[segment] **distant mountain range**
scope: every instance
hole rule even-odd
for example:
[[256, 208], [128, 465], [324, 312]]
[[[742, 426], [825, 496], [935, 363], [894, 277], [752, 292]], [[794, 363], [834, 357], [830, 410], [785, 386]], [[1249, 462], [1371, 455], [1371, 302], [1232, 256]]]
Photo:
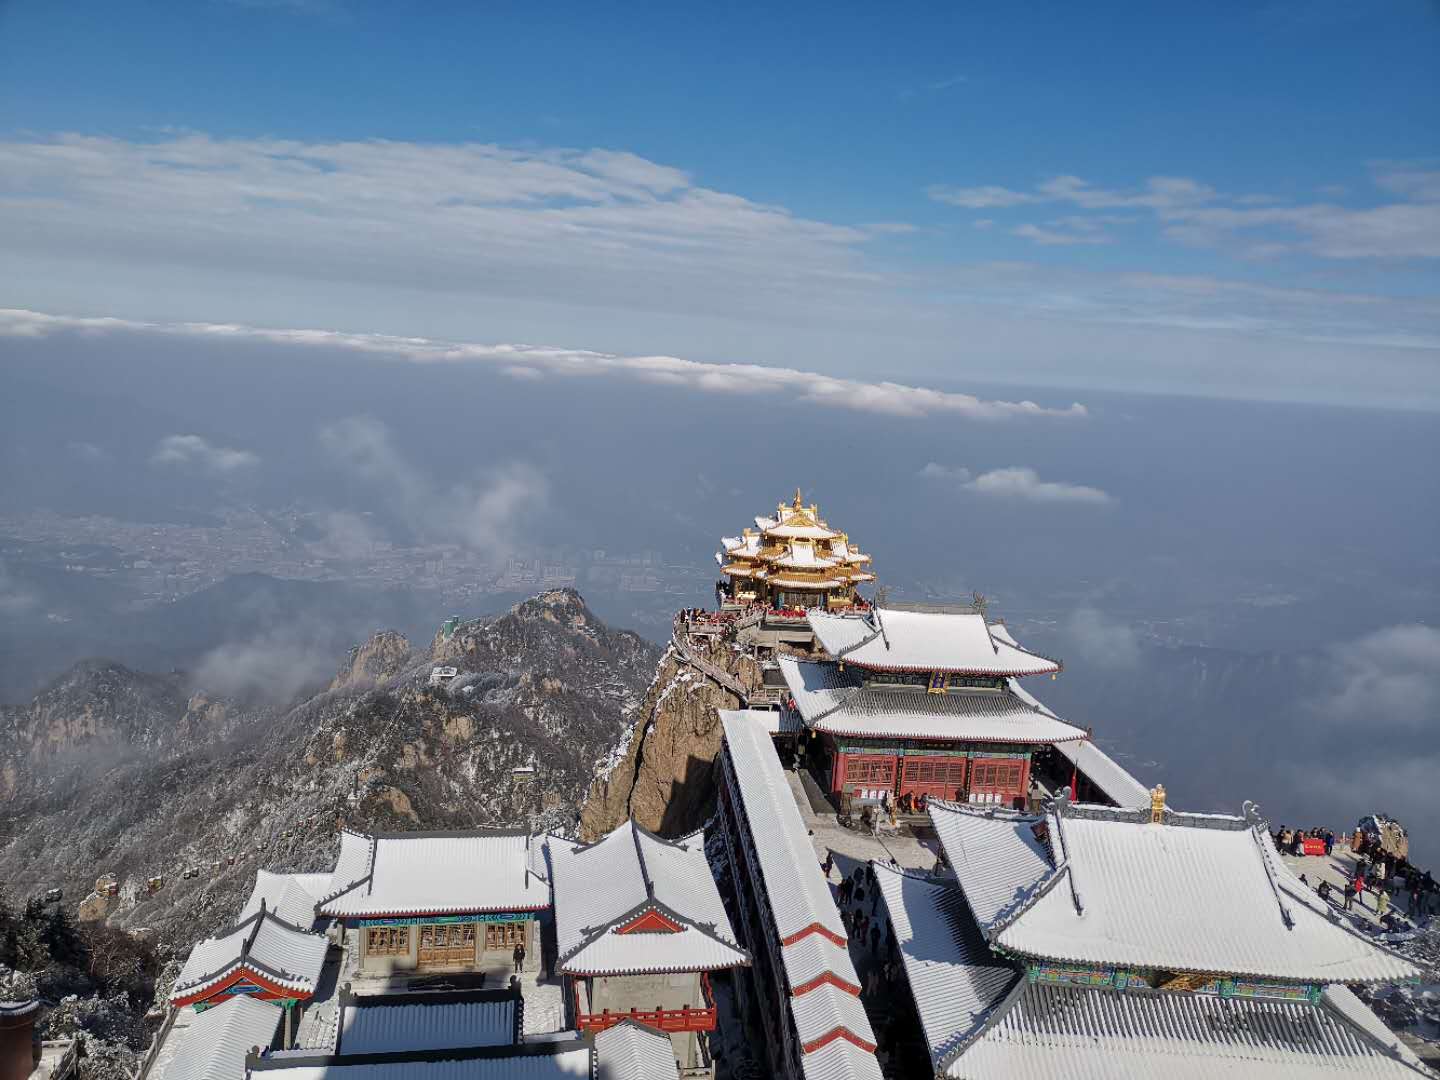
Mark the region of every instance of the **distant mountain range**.
[[[576, 592], [561, 589], [525, 601], [499, 617], [465, 622], [417, 647], [395, 631], [376, 633], [352, 651], [327, 688], [292, 705], [260, 705], [196, 690], [190, 676], [145, 674], [108, 660], [79, 663], [24, 705], [0, 707], [0, 873], [22, 897], [61, 886], [68, 905], [86, 895], [99, 875], [113, 872], [124, 884], [108, 918], [118, 926], [149, 926], [182, 946], [236, 911], [259, 868], [300, 871], [330, 867], [338, 828], [449, 827], [528, 824], [535, 828], [574, 829], [598, 761], [612, 753], [651, 680], [661, 651], [631, 632], [612, 630], [594, 616]], [[152, 895], [143, 882], [162, 875], [165, 885]]]

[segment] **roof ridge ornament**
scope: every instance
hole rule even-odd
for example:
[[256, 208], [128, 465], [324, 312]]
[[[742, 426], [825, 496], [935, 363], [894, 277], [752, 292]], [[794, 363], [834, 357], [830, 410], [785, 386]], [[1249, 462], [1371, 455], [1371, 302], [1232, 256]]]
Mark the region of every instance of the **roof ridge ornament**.
[[1166, 792], [1163, 784], [1158, 784], [1150, 791], [1150, 823], [1155, 824], [1164, 824], [1166, 811]]

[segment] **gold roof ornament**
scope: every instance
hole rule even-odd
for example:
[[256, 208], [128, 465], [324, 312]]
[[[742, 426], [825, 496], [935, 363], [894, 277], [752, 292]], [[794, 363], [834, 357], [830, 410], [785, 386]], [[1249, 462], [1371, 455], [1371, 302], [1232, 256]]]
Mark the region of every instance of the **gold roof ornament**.
[[1166, 807], [1166, 793], [1163, 785], [1157, 784], [1151, 792], [1151, 824], [1162, 824]]

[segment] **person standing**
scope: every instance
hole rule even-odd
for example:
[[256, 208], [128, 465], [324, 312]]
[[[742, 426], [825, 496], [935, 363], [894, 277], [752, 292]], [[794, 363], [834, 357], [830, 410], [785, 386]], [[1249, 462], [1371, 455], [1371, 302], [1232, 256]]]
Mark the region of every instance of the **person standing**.
[[1355, 880], [1347, 880], [1344, 889], [1344, 894], [1343, 909], [1347, 912], [1351, 911], [1356, 892]]
[[1390, 895], [1382, 885], [1378, 894], [1377, 901], [1377, 915], [1383, 921], [1388, 911], [1390, 904]]
[[526, 949], [523, 942], [518, 942], [515, 947], [512, 954], [512, 958], [514, 963], [514, 972], [518, 974], [522, 971], [523, 966], [526, 956]]
[[1363, 870], [1357, 873], [1353, 885], [1354, 891], [1361, 910], [1365, 910], [1364, 899], [1364, 893], [1366, 886], [1366, 881]]

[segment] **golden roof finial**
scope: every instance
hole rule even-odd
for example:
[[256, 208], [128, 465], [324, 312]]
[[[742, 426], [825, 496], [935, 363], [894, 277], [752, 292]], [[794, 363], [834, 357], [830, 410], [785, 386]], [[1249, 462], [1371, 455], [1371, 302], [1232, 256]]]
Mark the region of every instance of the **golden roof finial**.
[[1166, 793], [1163, 785], [1156, 785], [1151, 794], [1151, 822], [1157, 824], [1163, 824], [1166, 803]]
[[793, 508], [797, 510], [802, 509], [802, 498], [801, 489], [797, 486], [794, 496], [793, 504]]

